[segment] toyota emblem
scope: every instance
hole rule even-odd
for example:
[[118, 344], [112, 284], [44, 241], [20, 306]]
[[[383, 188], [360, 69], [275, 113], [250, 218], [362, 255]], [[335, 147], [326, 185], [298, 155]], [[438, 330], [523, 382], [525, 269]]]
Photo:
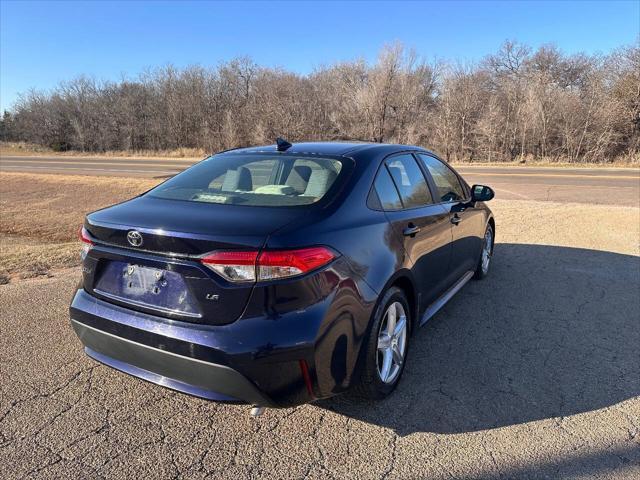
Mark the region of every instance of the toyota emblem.
[[143, 243], [143, 238], [140, 232], [136, 231], [137, 230], [132, 230], [127, 233], [127, 239], [130, 244], [135, 247], [140, 247]]

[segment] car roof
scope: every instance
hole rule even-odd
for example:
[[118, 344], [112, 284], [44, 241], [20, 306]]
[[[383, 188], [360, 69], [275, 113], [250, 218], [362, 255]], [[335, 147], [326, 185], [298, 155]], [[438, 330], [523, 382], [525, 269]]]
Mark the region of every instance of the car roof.
[[[377, 150], [384, 151], [391, 153], [394, 150], [400, 151], [405, 150], [419, 150], [429, 152], [425, 149], [420, 147], [405, 145], [375, 143], [371, 142], [301, 142], [299, 143], [293, 143], [291, 147], [286, 150], [286, 153], [291, 154], [335, 155], [340, 156], [351, 155], [366, 150], [370, 153], [376, 153]], [[248, 153], [277, 152], [277, 146], [274, 144], [269, 145], [234, 149], [223, 153]]]

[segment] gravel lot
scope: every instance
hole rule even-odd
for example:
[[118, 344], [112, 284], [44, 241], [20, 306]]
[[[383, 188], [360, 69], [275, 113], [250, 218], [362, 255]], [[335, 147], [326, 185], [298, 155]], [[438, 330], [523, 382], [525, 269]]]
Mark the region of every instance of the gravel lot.
[[215, 404], [173, 392], [103, 367], [85, 356], [68, 323], [67, 306], [79, 273], [73, 270], [58, 271], [53, 278], [26, 280], [0, 286], [0, 397], [0, 478], [150, 478], [157, 477], [300, 478], [640, 478], [640, 208], [497, 200], [491, 203], [496, 214], [498, 242], [491, 275], [483, 282], [472, 282], [413, 338], [404, 378], [395, 394], [378, 404], [363, 404], [347, 397], [287, 410], [269, 410], [257, 420], [249, 417], [247, 407]]

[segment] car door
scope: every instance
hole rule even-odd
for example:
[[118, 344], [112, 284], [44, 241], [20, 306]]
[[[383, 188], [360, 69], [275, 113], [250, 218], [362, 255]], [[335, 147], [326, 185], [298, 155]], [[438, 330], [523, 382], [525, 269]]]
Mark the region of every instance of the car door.
[[449, 219], [449, 211], [441, 205], [434, 204], [431, 192], [424, 175], [413, 155], [408, 152], [388, 157], [379, 169], [375, 184], [375, 188], [383, 208], [396, 236], [402, 241], [405, 251], [413, 265], [412, 270], [417, 283], [420, 311], [422, 311], [446, 289], [446, 280], [451, 254], [452, 229]]
[[421, 153], [417, 155], [427, 172], [437, 202], [447, 210], [452, 227], [452, 255], [450, 269], [450, 283], [454, 282], [468, 271], [472, 271], [476, 268], [481, 249], [484, 232], [484, 217], [482, 212], [470, 203], [470, 190], [454, 171], [443, 162], [434, 156]]

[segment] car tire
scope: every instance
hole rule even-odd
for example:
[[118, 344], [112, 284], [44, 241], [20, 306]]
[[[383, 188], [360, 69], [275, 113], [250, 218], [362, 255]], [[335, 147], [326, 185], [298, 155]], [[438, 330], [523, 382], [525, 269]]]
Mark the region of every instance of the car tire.
[[493, 255], [494, 243], [494, 231], [492, 225], [488, 223], [483, 240], [481, 254], [475, 271], [473, 277], [474, 279], [479, 280], [486, 278], [489, 273], [491, 261]]
[[[406, 296], [402, 290], [396, 287], [391, 287], [385, 293], [374, 313], [368, 338], [364, 348], [363, 364], [360, 381], [354, 392], [358, 397], [375, 400], [383, 399], [394, 391], [402, 375], [406, 361], [409, 343], [411, 320], [411, 312]], [[389, 336], [389, 325], [395, 313], [395, 325], [393, 338]], [[400, 322], [404, 322], [404, 328], [400, 327]], [[383, 348], [388, 341], [388, 349]], [[401, 357], [401, 363], [397, 363]]]

